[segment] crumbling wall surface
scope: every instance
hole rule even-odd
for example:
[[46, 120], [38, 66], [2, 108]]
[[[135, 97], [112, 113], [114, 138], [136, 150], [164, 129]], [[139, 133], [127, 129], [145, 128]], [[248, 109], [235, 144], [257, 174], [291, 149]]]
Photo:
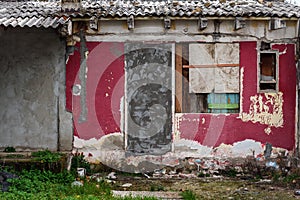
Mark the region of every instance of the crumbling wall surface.
[[[66, 131], [71, 130], [71, 118], [68, 114], [64, 112], [64, 93], [65, 45], [53, 29], [19, 28], [9, 28], [7, 29], [0, 29], [0, 42], [1, 46], [0, 53], [0, 89], [1, 87], [0, 97], [1, 101], [0, 106], [0, 149], [8, 146], [23, 150], [45, 149], [54, 150], [70, 150], [72, 142], [72, 133], [63, 132], [60, 139], [64, 144], [58, 147], [59, 138], [58, 134], [59, 130]], [[64, 118], [59, 121], [59, 115]]]
[[279, 51], [279, 90], [276, 92], [259, 93], [257, 83], [257, 61], [257, 42], [240, 42], [240, 83], [241, 81], [240, 90], [241, 99], [240, 106], [240, 113], [221, 114], [189, 113], [176, 113], [175, 118], [175, 133], [177, 138], [184, 138], [193, 141], [198, 141], [200, 144], [211, 147], [219, 147], [222, 143], [231, 145], [235, 143], [249, 139], [254, 140], [263, 144], [269, 143], [276, 147], [283, 148], [292, 151], [295, 149], [295, 127], [296, 121], [295, 117], [296, 109], [296, 69], [294, 55], [295, 55], [294, 44], [274, 44], [271, 48]]

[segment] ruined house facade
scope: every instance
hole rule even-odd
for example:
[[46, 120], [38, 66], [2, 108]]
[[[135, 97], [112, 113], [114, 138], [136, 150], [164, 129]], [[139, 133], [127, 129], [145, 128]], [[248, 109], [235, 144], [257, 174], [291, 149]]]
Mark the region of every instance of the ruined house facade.
[[[21, 65], [14, 73], [28, 72], [29, 77], [23, 80], [35, 82], [38, 75], [43, 81], [37, 86], [21, 84], [18, 77], [10, 78], [4, 72], [2, 80], [5, 84], [11, 82], [10, 87], [23, 89], [14, 96], [8, 86], [2, 89], [7, 93], [0, 99], [4, 99], [2, 115], [5, 120], [1, 126], [2, 132], [10, 132], [14, 138], [25, 136], [18, 133], [19, 129], [24, 130], [24, 134], [29, 134], [22, 143], [2, 134], [1, 147], [8, 145], [23, 148], [49, 148], [48, 143], [52, 142], [51, 149], [83, 151], [91, 162], [101, 162], [112, 167], [127, 171], [150, 170], [162, 165], [176, 165], [183, 157], [244, 157], [250, 155], [257, 157], [263, 156], [265, 144], [271, 144], [275, 152], [296, 153], [298, 147], [297, 110], [298, 86], [297, 77], [298, 35], [300, 8], [283, 2], [242, 1], [128, 1], [62, 2], [62, 7], [58, 1], [50, 14], [52, 19], [42, 23], [56, 22], [49, 25], [52, 29], [28, 28], [24, 29], [37, 35], [47, 34], [49, 38], [41, 37], [40, 50], [28, 48], [28, 52], [37, 51], [35, 56], [27, 60], [31, 63], [33, 59], [38, 63], [33, 66], [22, 67], [21, 53], [5, 55], [12, 61], [3, 58], [4, 66]], [[1, 20], [1, 38], [10, 38], [9, 46], [22, 30], [10, 26], [25, 26], [19, 21], [7, 21]], [[32, 118], [25, 115], [13, 124], [16, 130], [10, 128], [16, 116], [9, 114], [8, 105], [20, 94], [20, 113], [27, 113], [27, 109], [31, 109], [36, 122], [31, 122]], [[36, 86], [46, 93], [39, 92], [40, 102], [33, 94], [25, 100], [25, 94], [28, 87], [35, 91]], [[45, 112], [36, 108], [35, 104], [41, 105], [54, 119], [37, 115]], [[49, 63], [38, 56], [42, 49], [49, 49], [49, 55], [43, 53], [48, 59]], [[38, 133], [50, 124], [42, 138]], [[33, 20], [28, 26], [42, 26]], [[36, 127], [25, 126], [26, 123], [37, 123]], [[46, 77], [50, 78], [48, 84], [42, 84]], [[30, 77], [29, 68], [36, 74]], [[33, 132], [40, 137], [31, 137]], [[44, 67], [48, 72], [39, 69]], [[29, 137], [33, 143], [28, 142]]]

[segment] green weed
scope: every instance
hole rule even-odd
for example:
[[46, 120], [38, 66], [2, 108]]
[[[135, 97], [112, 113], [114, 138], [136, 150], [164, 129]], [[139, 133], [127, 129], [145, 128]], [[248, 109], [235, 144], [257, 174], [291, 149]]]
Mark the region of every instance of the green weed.
[[4, 152], [10, 153], [11, 152], [16, 152], [15, 148], [13, 147], [6, 147], [4, 150]]
[[88, 163], [84, 158], [84, 155], [82, 153], [78, 153], [78, 152], [73, 156], [71, 164], [71, 169], [75, 175], [77, 168], [85, 168], [87, 173], [89, 174], [91, 173], [91, 169], [89, 161]]
[[113, 199], [120, 200], [124, 199], [127, 200], [154, 200], [157, 198], [145, 197], [129, 197], [121, 198], [112, 196], [111, 189], [110, 185], [104, 181], [99, 182], [95, 182], [86, 180], [82, 180], [83, 186], [72, 186], [72, 182], [75, 180], [75, 176], [70, 173], [66, 171], [59, 173], [54, 173], [50, 171], [46, 171], [34, 170], [27, 171], [18, 172], [19, 179], [10, 179], [9, 181], [11, 185], [8, 192], [4, 192], [0, 193], [0, 199], [3, 200], [76, 200], [115, 200]]
[[188, 200], [196, 200], [196, 196], [192, 191], [188, 190], [184, 191], [181, 193], [181, 194], [183, 198], [183, 199]]
[[60, 160], [62, 156], [61, 154], [56, 152], [52, 152], [48, 150], [44, 150], [36, 152], [32, 152], [32, 154], [31, 154], [33, 158], [33, 160], [42, 162], [51, 163], [56, 162]]

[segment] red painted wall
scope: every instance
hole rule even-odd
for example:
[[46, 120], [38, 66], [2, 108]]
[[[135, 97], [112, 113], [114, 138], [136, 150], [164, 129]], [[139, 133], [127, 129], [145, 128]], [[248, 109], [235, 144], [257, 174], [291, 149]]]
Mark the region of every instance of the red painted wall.
[[74, 55], [70, 56], [66, 68], [66, 106], [68, 110], [73, 112], [74, 134], [82, 139], [99, 138], [106, 134], [117, 132], [120, 132], [120, 107], [121, 99], [124, 95], [124, 47], [123, 43], [111, 43], [87, 42], [87, 48], [89, 49], [89, 53], [87, 61], [88, 73], [87, 71], [86, 93], [87, 91], [86, 102], [88, 113], [86, 122], [80, 122], [79, 118], [81, 110], [80, 97], [72, 95], [72, 86], [76, 84], [80, 84], [79, 75], [80, 62], [79, 45], [75, 45], [77, 49], [74, 53]]
[[[68, 110], [73, 112], [74, 124], [74, 134], [82, 139], [99, 138], [109, 133], [120, 132], [120, 105], [121, 99], [124, 95], [124, 43], [88, 42], [87, 46], [90, 51], [87, 62], [88, 67], [87, 84], [87, 96], [86, 100], [88, 107], [88, 121], [80, 123], [78, 121], [81, 109], [80, 100], [80, 96], [76, 96], [72, 95], [72, 86], [79, 83], [78, 74], [80, 63], [80, 58], [79, 51], [75, 51], [74, 55], [70, 56], [66, 68], [66, 106]], [[181, 137], [197, 141], [204, 145], [217, 147], [222, 143], [229, 144], [247, 139], [252, 139], [264, 143], [268, 142], [277, 147], [281, 147], [290, 150], [294, 149], [295, 143], [295, 120], [296, 98], [296, 83], [295, 46], [292, 44], [280, 44], [271, 46], [273, 49], [277, 49], [281, 52], [279, 60], [279, 89], [283, 94], [283, 116], [284, 123], [282, 127], [271, 127], [271, 132], [268, 136], [264, 130], [269, 126], [258, 123], [244, 122], [238, 118], [240, 114], [182, 114], [181, 120], [176, 125], [181, 133]], [[243, 89], [242, 97], [243, 101], [242, 109], [245, 112], [249, 111], [251, 103], [250, 97], [257, 94], [257, 46], [256, 42], [240, 42], [240, 67], [244, 68]]]
[[[271, 132], [269, 135], [263, 130], [269, 126], [258, 123], [254, 123], [250, 121], [244, 122], [240, 119], [238, 114], [230, 114], [226, 115], [222, 114], [183, 114], [183, 115], [177, 125], [181, 133], [181, 137], [188, 139], [195, 140], [204, 145], [217, 147], [222, 143], [229, 144], [247, 139], [252, 139], [264, 143], [268, 142], [274, 146], [284, 148], [289, 150], [293, 150], [295, 146], [295, 123], [296, 95], [296, 77], [295, 50], [295, 46], [292, 44], [283, 44], [279, 45], [273, 45], [272, 49], [278, 49], [280, 53], [279, 60], [279, 89], [283, 94], [283, 127], [271, 127]], [[257, 46], [256, 42], [240, 42], [240, 67], [244, 67], [243, 90], [243, 103], [242, 107], [244, 112], [249, 111], [251, 102], [249, 97], [257, 94]]]

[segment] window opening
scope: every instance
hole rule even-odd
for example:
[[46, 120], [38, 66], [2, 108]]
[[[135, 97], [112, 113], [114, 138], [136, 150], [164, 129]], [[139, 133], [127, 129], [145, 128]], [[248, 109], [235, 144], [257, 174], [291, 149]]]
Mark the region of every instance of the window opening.
[[260, 72], [259, 83], [259, 87], [260, 91], [272, 91], [277, 90], [277, 52], [271, 51], [264, 51], [260, 52], [260, 59], [259, 68]]
[[211, 44], [213, 43], [181, 43], [176, 45], [176, 86], [176, 112], [189, 113], [239, 113], [239, 108], [239, 44], [235, 43]]

